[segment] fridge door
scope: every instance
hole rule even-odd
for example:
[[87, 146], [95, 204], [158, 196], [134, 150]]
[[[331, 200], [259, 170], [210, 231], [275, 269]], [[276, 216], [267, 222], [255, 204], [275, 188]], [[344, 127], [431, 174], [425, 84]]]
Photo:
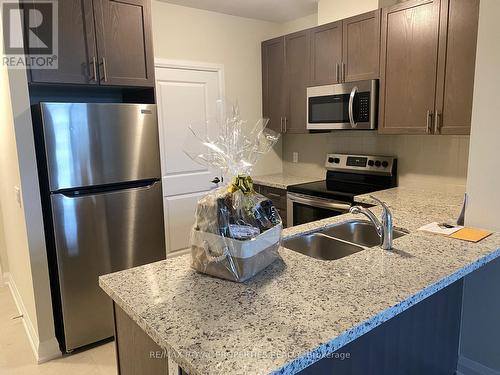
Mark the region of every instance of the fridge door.
[[61, 300], [66, 350], [71, 350], [113, 336], [113, 319], [111, 299], [98, 286], [98, 276], [117, 271], [161, 260], [166, 258], [161, 182], [156, 182], [149, 186], [87, 195], [66, 196], [62, 194], [52, 194], [51, 199]]
[[41, 103], [41, 109], [50, 191], [82, 187], [112, 184], [136, 180], [161, 178], [160, 168], [158, 131], [156, 105], [144, 104], [99, 104], [77, 103]]

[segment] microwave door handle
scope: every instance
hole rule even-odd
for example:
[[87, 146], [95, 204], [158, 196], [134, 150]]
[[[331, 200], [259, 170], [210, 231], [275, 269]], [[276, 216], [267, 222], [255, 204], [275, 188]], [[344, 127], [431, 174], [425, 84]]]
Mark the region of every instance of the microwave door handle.
[[358, 92], [358, 87], [355, 86], [352, 90], [350, 94], [348, 112], [349, 110], [349, 120], [352, 128], [356, 128], [358, 123], [354, 122], [354, 117], [353, 108], [354, 100], [357, 90]]

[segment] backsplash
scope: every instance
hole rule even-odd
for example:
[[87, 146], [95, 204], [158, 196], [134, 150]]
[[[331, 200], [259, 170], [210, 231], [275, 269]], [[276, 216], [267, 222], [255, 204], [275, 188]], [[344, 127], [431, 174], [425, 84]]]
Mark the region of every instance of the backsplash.
[[[336, 131], [338, 132], [311, 134], [288, 134], [283, 137], [283, 171], [288, 174], [309, 176], [321, 179], [325, 176], [324, 162], [327, 153], [344, 153], [386, 155], [398, 157], [399, 184], [404, 187], [415, 183], [424, 184], [443, 184], [466, 185], [469, 144], [469, 136], [438, 136], [416, 135], [380, 135], [375, 132], [351, 131]], [[294, 151], [299, 152], [298, 163], [292, 163], [292, 155]]]

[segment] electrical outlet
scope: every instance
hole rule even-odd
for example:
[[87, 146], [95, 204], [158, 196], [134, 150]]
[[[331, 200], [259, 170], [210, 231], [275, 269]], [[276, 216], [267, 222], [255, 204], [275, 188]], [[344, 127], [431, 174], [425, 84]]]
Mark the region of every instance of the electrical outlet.
[[298, 152], [293, 152], [292, 155], [293, 159], [293, 163], [298, 163], [298, 159], [299, 155]]
[[18, 186], [14, 186], [14, 189], [16, 200], [20, 208], [21, 207], [22, 209], [22, 201], [20, 187]]

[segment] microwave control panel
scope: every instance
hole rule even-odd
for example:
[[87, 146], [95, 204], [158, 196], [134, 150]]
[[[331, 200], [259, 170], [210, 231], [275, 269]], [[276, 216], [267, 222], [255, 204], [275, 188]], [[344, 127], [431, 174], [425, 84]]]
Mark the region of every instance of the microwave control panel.
[[359, 114], [357, 120], [357, 122], [367, 122], [369, 121], [370, 107], [370, 93], [368, 92], [362, 92], [358, 94], [359, 102], [358, 101], [359, 109]]

